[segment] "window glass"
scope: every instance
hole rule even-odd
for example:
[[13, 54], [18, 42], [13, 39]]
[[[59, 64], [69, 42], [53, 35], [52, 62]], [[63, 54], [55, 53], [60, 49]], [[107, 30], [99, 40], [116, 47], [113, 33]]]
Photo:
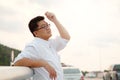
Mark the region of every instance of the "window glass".
[[80, 73], [80, 70], [78, 69], [65, 69], [63, 70], [64, 74], [75, 74]]

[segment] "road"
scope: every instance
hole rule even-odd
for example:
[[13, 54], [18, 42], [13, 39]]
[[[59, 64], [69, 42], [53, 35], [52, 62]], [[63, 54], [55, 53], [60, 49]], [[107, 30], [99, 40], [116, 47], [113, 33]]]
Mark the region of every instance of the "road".
[[85, 78], [85, 80], [102, 80], [102, 78]]

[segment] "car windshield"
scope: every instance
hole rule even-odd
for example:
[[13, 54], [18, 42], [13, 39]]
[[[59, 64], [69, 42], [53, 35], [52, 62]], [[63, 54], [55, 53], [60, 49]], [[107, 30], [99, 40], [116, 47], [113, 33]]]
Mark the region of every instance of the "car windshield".
[[120, 71], [120, 65], [115, 65], [114, 70], [116, 71]]
[[64, 74], [76, 74], [80, 73], [80, 70], [78, 69], [65, 69], [63, 70]]

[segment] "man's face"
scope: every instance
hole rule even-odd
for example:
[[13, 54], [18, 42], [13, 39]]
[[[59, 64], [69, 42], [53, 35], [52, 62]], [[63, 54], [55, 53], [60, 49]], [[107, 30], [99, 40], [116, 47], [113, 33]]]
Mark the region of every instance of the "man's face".
[[36, 24], [38, 24], [38, 29], [37, 27], [36, 31], [33, 32], [35, 36], [43, 39], [47, 40], [52, 36], [50, 26], [50, 24], [49, 24], [43, 20], [41, 21], [40, 21]]

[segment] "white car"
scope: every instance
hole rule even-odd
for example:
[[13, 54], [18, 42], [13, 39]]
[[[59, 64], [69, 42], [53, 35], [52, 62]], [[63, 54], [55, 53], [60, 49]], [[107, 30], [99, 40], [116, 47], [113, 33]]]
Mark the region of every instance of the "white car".
[[96, 74], [94, 72], [90, 72], [86, 74], [85, 77], [92, 78], [96, 78]]
[[65, 80], [84, 80], [84, 77], [82, 73], [79, 69], [80, 68], [68, 67], [63, 67], [64, 79]]

